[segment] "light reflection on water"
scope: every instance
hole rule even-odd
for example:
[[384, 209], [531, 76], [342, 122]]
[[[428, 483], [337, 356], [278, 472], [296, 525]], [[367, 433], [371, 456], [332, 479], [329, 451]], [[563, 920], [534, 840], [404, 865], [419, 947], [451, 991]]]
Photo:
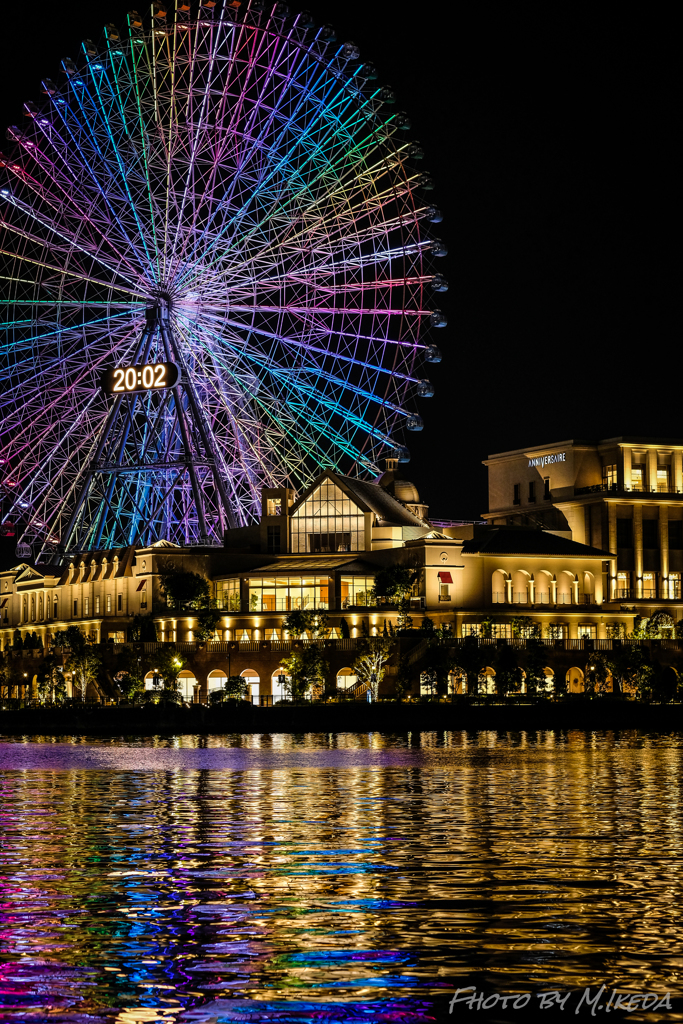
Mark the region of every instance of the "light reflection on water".
[[428, 733], [406, 737], [352, 734], [158, 738], [146, 740], [6, 741], [0, 744], [2, 847], [0, 854], [1, 1017], [37, 1021], [152, 1021], [313, 1020], [419, 1021], [433, 1019], [457, 985], [506, 992], [606, 984], [626, 990], [679, 992], [683, 930], [680, 921], [682, 740], [676, 736], [576, 732], [565, 734]]

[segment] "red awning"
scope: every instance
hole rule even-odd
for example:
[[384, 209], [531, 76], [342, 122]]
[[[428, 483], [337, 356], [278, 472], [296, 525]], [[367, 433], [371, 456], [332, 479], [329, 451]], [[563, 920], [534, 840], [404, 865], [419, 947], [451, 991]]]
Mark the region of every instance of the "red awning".
[[147, 579], [143, 580], [138, 584], [137, 591], [142, 591], [140, 590], [146, 589]]
[[437, 574], [442, 583], [446, 583], [450, 584], [453, 583], [451, 573], [446, 571], [442, 571]]

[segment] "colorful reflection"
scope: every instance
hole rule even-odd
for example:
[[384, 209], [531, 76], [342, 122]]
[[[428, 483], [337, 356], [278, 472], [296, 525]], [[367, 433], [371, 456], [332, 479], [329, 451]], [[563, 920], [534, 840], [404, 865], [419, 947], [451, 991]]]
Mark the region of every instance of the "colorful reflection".
[[0, 852], [0, 1019], [134, 1022], [159, 1021], [425, 1021], [438, 1019], [457, 985], [516, 992], [606, 984], [622, 991], [678, 991], [680, 880], [673, 867], [681, 859], [680, 779], [683, 744], [680, 738], [578, 733], [525, 735], [445, 733], [400, 738], [370, 735], [186, 737], [180, 739], [0, 742], [1, 825], [4, 842]]

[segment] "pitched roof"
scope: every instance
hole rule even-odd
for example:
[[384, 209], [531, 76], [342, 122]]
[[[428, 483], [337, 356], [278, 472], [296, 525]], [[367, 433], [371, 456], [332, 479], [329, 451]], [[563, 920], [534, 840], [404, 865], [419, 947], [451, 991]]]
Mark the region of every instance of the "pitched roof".
[[502, 527], [487, 527], [476, 531], [474, 537], [463, 544], [462, 554], [537, 555], [550, 556], [599, 557], [604, 558], [611, 557], [609, 552], [587, 546], [543, 530], [531, 529], [518, 529]]
[[341, 482], [345, 488], [355, 495], [366, 505], [368, 509], [376, 514], [380, 520], [388, 524], [425, 527], [426, 523], [407, 509], [404, 505], [377, 484], [352, 478], [330, 474]]

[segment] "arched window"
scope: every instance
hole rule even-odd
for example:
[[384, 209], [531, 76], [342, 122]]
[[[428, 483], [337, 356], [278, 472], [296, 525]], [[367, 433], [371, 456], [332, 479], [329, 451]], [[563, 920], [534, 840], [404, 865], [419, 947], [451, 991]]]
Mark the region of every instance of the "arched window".
[[247, 682], [249, 689], [248, 688], [247, 698], [252, 700], [252, 703], [258, 704], [259, 700], [260, 684], [260, 677], [258, 673], [251, 669], [245, 669], [240, 674], [243, 679]]
[[36, 602], [35, 595], [31, 595], [30, 603], [31, 615], [31, 621], [35, 622], [36, 618]]
[[578, 667], [572, 666], [566, 673], [567, 690], [571, 693], [579, 693], [584, 691], [584, 672]]
[[44, 602], [43, 597], [41, 594], [39, 598], [38, 611], [39, 620], [43, 620], [44, 616]]
[[290, 678], [283, 667], [279, 666], [273, 673], [271, 679], [271, 689], [273, 702], [285, 699], [289, 696], [288, 691], [287, 684]]
[[355, 685], [357, 681], [357, 677], [352, 668], [348, 667], [344, 667], [338, 671], [336, 681], [338, 689], [345, 690]]
[[208, 673], [208, 689], [209, 693], [215, 690], [221, 689], [225, 686], [228, 677], [225, 670], [217, 669]]

